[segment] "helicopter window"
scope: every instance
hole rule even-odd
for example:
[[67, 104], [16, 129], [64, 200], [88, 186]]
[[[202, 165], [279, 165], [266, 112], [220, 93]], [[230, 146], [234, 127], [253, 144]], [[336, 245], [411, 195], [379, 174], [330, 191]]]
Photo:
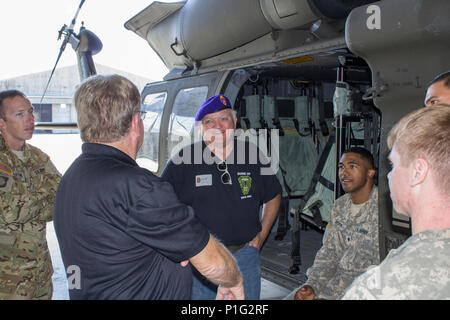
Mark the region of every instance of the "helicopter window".
[[182, 147], [193, 142], [194, 140], [194, 132], [195, 116], [198, 109], [207, 96], [208, 91], [208, 87], [203, 86], [201, 87], [187, 88], [179, 91], [175, 99], [169, 122], [168, 131], [168, 154], [169, 158]]
[[144, 125], [144, 141], [137, 155], [137, 163], [141, 166], [146, 168], [153, 172], [157, 172], [158, 168], [159, 139], [162, 114], [164, 109], [165, 102], [167, 98], [167, 92], [161, 92], [159, 93], [152, 93], [145, 96], [141, 109], [147, 113], [143, 121]]

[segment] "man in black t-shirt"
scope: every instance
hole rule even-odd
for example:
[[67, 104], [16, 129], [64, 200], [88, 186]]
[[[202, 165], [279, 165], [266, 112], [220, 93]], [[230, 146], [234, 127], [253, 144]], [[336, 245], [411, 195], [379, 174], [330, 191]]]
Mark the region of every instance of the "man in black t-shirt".
[[135, 159], [144, 137], [140, 95], [135, 85], [123, 77], [117, 75], [105, 76], [98, 75], [87, 79], [77, 90], [74, 99], [78, 117], [78, 124], [83, 142], [82, 153], [65, 173], [58, 188], [55, 201], [54, 224], [66, 270], [70, 270], [69, 283], [69, 292], [71, 299], [189, 299], [191, 287], [191, 269], [188, 260], [201, 273], [220, 287], [217, 298], [244, 299], [242, 277], [233, 258], [225, 247], [216, 241], [201, 222], [196, 218], [192, 209], [179, 201], [170, 185], [136, 164]]
[[[180, 201], [192, 207], [196, 216], [233, 254], [243, 275], [246, 299], [260, 299], [261, 267], [259, 250], [269, 233], [277, 214], [280, 202], [281, 187], [275, 175], [265, 173], [262, 161], [250, 161], [259, 155], [257, 146], [234, 137], [236, 121], [229, 99], [222, 95], [216, 95], [205, 101], [197, 112], [196, 118], [203, 140], [186, 147], [170, 160], [163, 172], [162, 179], [171, 183]], [[192, 299], [213, 299], [218, 288], [194, 271], [192, 294]], [[263, 217], [260, 222], [259, 214], [261, 205], [263, 205]]]

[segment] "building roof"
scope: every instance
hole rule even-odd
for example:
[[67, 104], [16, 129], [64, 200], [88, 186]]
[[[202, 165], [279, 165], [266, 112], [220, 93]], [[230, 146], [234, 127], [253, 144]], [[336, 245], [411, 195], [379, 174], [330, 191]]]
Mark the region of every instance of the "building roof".
[[[76, 85], [80, 84], [80, 79], [77, 65], [74, 65], [66, 67], [58, 68], [55, 71], [42, 103], [64, 103], [68, 104], [72, 103], [72, 99]], [[51, 70], [0, 80], [0, 90], [15, 89], [19, 90], [25, 93], [32, 103], [40, 103], [41, 98], [50, 75]], [[138, 88], [141, 91], [147, 83], [153, 80], [96, 63], [96, 69], [98, 74], [119, 74], [131, 80]]]

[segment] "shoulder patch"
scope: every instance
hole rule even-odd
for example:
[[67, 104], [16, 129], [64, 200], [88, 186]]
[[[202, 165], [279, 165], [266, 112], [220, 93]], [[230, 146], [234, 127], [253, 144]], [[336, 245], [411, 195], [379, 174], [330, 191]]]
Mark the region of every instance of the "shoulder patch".
[[7, 165], [0, 163], [0, 173], [5, 173], [10, 176], [12, 176], [13, 172]]

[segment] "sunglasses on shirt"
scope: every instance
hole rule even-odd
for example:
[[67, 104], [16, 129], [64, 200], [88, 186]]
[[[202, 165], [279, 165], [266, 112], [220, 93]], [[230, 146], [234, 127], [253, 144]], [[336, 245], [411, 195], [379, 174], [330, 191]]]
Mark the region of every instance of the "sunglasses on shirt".
[[227, 169], [227, 165], [226, 162], [222, 162], [222, 163], [217, 164], [217, 169], [222, 172], [223, 172], [221, 176], [221, 180], [223, 184], [232, 184], [231, 176]]

